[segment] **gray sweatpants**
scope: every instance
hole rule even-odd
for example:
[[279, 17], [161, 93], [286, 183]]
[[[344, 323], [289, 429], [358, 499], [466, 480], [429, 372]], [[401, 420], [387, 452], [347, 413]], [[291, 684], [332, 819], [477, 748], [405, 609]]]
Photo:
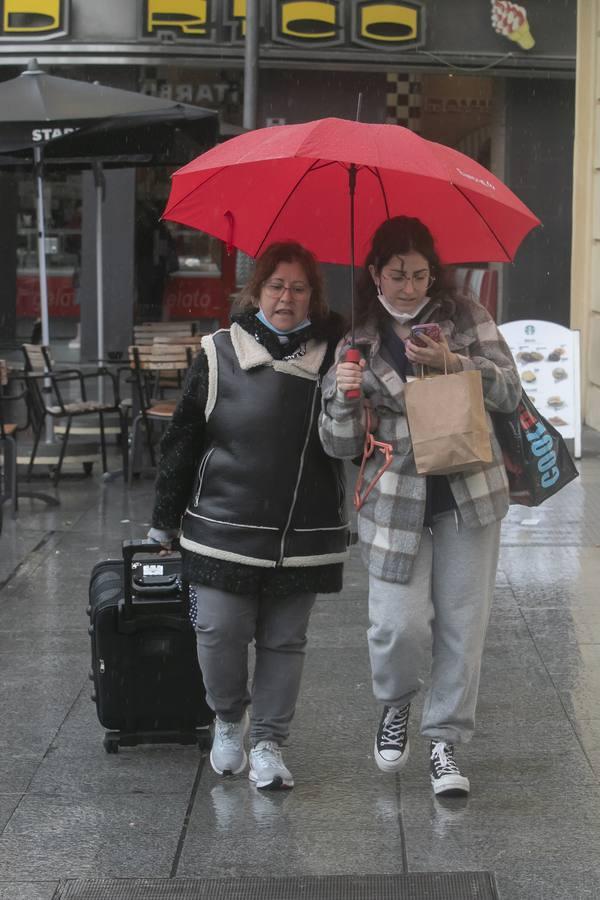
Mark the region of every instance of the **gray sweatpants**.
[[[224, 722], [240, 721], [247, 706], [252, 703], [250, 739], [253, 745], [262, 740], [272, 740], [281, 745], [288, 736], [299, 692], [305, 654], [307, 625], [317, 595], [310, 593], [298, 594], [282, 599], [272, 600], [250, 595], [240, 595], [201, 585], [195, 585], [197, 600], [197, 621], [196, 628], [198, 657], [206, 688], [208, 704]], [[255, 639], [256, 656], [252, 689], [248, 689], [248, 645]]]
[[438, 516], [431, 529], [424, 529], [420, 548], [409, 584], [389, 583], [371, 575], [369, 581], [369, 615], [371, 624], [368, 633], [374, 696], [384, 704], [400, 707], [413, 699], [422, 685], [427, 662], [431, 664], [431, 683], [425, 699], [420, 732], [429, 739], [443, 739], [453, 743], [466, 743], [473, 735], [483, 649], [494, 589], [500, 542], [500, 522], [477, 528], [465, 528], [452, 512]]

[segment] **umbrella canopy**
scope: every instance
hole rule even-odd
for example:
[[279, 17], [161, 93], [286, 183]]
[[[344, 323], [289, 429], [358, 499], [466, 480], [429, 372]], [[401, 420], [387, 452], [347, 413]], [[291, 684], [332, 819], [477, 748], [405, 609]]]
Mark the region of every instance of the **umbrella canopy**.
[[218, 116], [216, 112], [198, 107], [190, 107], [180, 104], [174, 104], [169, 108], [160, 107], [151, 112], [147, 111], [133, 115], [113, 117], [82, 127], [78, 130], [50, 141], [44, 148], [44, 158], [47, 165], [65, 166], [82, 168], [94, 162], [101, 162], [104, 168], [116, 168], [146, 166], [176, 166], [188, 161], [203, 147], [212, 146], [216, 141], [218, 133]]
[[[360, 259], [366, 254], [372, 234], [385, 218], [401, 215], [419, 217], [435, 237], [438, 251], [444, 263], [512, 260], [521, 240], [539, 221], [515, 195], [491, 173], [462, 153], [424, 139], [401, 126], [369, 124], [330, 118], [301, 124], [273, 127], [246, 133], [210, 150], [176, 172], [164, 218], [208, 232], [256, 257], [270, 241], [298, 239], [325, 263], [354, 264], [351, 233]], [[353, 204], [349, 202], [349, 183], [355, 180], [356, 219], [351, 228]]]
[[103, 183], [99, 166], [178, 165], [188, 160], [202, 149], [215, 143], [218, 133], [218, 116], [215, 111], [100, 85], [47, 75], [33, 59], [26, 71], [14, 79], [0, 83], [0, 155], [0, 167], [23, 165], [34, 159], [37, 187], [38, 247], [42, 330], [42, 342], [47, 345], [50, 341], [45, 253], [44, 204], [43, 190], [44, 164], [82, 168], [93, 166], [96, 177], [97, 199], [96, 235], [98, 342], [98, 358], [104, 357], [102, 258], [102, 207]]
[[[218, 117], [214, 111], [102, 85], [49, 75], [39, 68], [36, 60], [32, 60], [25, 71], [16, 78], [0, 83], [0, 153], [12, 153], [46, 145], [64, 135], [74, 139], [74, 131], [96, 124], [99, 128], [86, 133], [89, 137], [80, 145], [68, 143], [52, 150], [52, 154], [64, 158], [75, 156], [98, 159], [122, 156], [121, 165], [127, 165], [130, 157], [142, 154], [153, 158], [154, 164], [178, 164], [190, 158], [184, 153], [170, 154], [167, 160], [163, 159], [166, 142], [159, 134], [160, 126], [165, 130], [174, 125], [201, 145], [208, 146], [215, 143], [218, 130]], [[156, 136], [143, 132], [155, 122]], [[100, 135], [103, 128], [108, 129], [105, 136]], [[129, 136], [133, 129], [138, 137]]]

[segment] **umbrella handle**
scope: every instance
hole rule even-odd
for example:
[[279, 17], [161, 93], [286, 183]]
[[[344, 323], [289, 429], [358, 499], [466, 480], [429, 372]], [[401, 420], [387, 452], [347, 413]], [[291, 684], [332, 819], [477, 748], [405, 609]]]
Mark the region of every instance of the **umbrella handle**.
[[[358, 364], [362, 358], [360, 350], [356, 348], [351, 348], [346, 351], [342, 361]], [[353, 389], [345, 392], [346, 399], [358, 399], [361, 395], [360, 389]]]

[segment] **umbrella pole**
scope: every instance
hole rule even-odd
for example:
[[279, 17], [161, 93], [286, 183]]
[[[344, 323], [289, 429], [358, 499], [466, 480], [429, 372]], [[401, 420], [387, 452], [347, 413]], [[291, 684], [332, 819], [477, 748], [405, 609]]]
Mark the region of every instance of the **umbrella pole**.
[[[357, 169], [355, 164], [351, 164], [349, 170], [350, 223], [350, 270], [351, 284], [350, 288], [351, 308], [351, 348], [346, 351], [344, 358], [346, 362], [358, 363], [361, 358], [360, 352], [355, 346], [355, 317], [354, 313], [355, 293], [355, 194]], [[355, 399], [361, 396], [360, 390], [351, 390], [346, 392], [346, 397], [350, 399]]]
[[[36, 146], [33, 151], [34, 155], [34, 167], [36, 182], [37, 219], [38, 243], [38, 257], [40, 300], [40, 308], [42, 331], [42, 345], [49, 347], [49, 309], [45, 241], [45, 224], [43, 164], [42, 147]], [[51, 418], [47, 415], [45, 428], [46, 442], [53, 442], [53, 430]], [[49, 388], [49, 382], [44, 387]]]
[[357, 170], [355, 165], [351, 163], [349, 171], [350, 222], [350, 260], [351, 288], [350, 292], [351, 300], [351, 336], [352, 346], [354, 349], [355, 343], [355, 319], [354, 310], [355, 298], [354, 294], [355, 290], [355, 200], [356, 178]]
[[[103, 365], [104, 355], [104, 303], [103, 280], [103, 206], [105, 187], [105, 180], [101, 164], [95, 161], [93, 168], [96, 192], [96, 295], [97, 323], [97, 354], [99, 365]], [[103, 379], [99, 379], [98, 389], [98, 400], [103, 403]]]

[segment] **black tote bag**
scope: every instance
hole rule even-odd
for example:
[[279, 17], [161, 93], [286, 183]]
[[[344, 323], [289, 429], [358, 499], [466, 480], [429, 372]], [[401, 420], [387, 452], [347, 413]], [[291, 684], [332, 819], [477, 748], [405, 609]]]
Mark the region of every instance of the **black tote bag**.
[[539, 412], [523, 390], [520, 402], [516, 410], [511, 414], [497, 413], [492, 414], [495, 431], [502, 449], [508, 478], [511, 503], [531, 507], [538, 506], [578, 476], [578, 472], [562, 436]]

